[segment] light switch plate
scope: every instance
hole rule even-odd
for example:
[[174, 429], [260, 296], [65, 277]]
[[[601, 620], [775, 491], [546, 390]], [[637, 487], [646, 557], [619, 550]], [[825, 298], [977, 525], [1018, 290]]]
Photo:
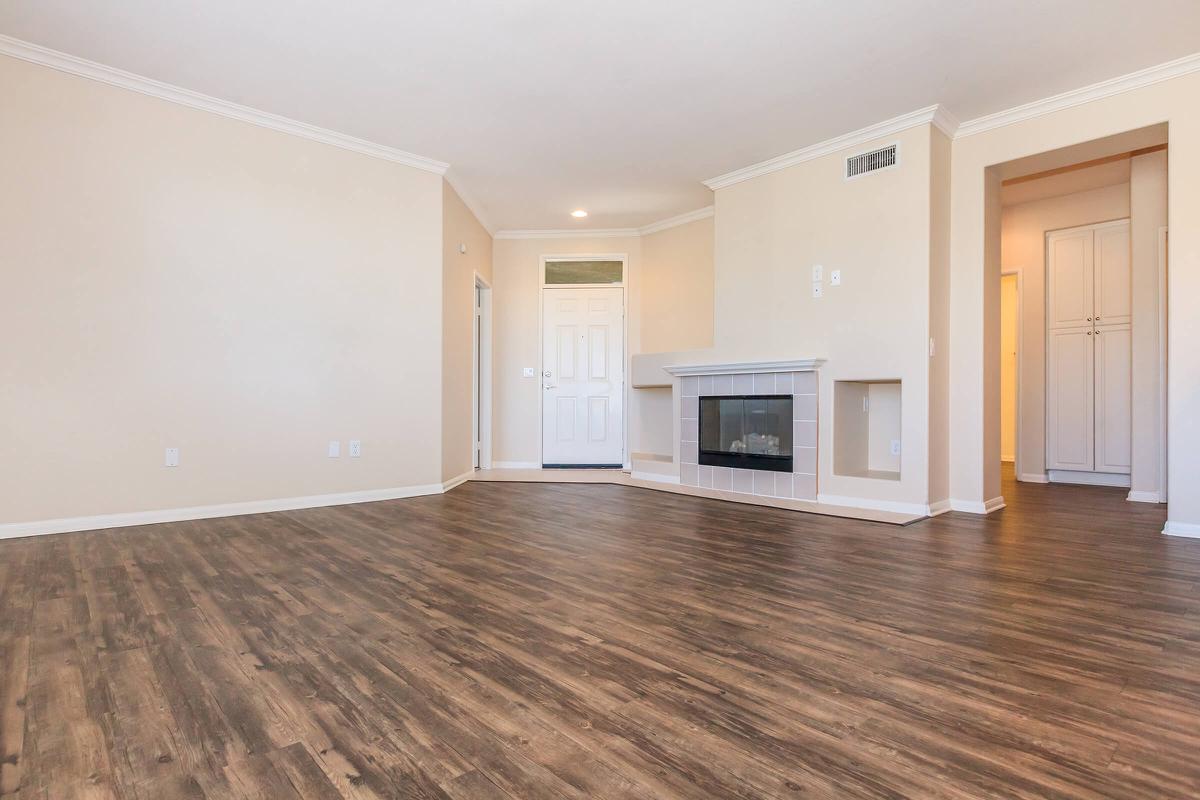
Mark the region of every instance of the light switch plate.
[[812, 268], [812, 278], [813, 282], [821, 282], [823, 279], [823, 265], [814, 265]]
[[840, 269], [836, 269], [831, 271], [830, 276], [830, 286], [841, 286], [841, 273]]
[[357, 458], [361, 456], [361, 440], [349, 440], [349, 456], [352, 458]]
[[180, 462], [180, 455], [179, 448], [166, 448], [165, 451], [164, 465], [167, 467], [177, 467]]
[[328, 457], [333, 458], [340, 457], [340, 441], [333, 440], [328, 443]]
[[812, 298], [821, 298], [823, 295], [823, 290], [821, 284], [815, 282], [812, 287]]
[[523, 369], [523, 377], [528, 378], [532, 378], [536, 376], [536, 368], [527, 367]]

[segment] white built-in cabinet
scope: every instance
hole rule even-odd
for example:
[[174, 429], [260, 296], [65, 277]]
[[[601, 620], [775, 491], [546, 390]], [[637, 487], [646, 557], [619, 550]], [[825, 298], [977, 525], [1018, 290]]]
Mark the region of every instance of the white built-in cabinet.
[[1131, 472], [1131, 261], [1129, 220], [1080, 227], [1047, 233], [1047, 406], [1046, 457], [1048, 470], [1121, 474]]

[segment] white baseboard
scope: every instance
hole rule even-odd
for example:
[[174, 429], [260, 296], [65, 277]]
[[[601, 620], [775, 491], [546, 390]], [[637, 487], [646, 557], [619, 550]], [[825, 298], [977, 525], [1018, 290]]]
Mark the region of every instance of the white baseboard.
[[1044, 473], [1023, 473], [1017, 476], [1017, 481], [1022, 482], [1041, 484], [1045, 484], [1049, 482], [1048, 476]]
[[817, 503], [854, 508], [892, 512], [917, 516], [929, 516], [929, 508], [926, 504], [879, 500], [848, 496], [822, 494], [817, 495]]
[[1161, 502], [1159, 493], [1156, 491], [1142, 491], [1132, 490], [1128, 493], [1127, 500], [1132, 502], [1157, 503]]
[[1162, 532], [1168, 535], [1193, 538], [1200, 538], [1200, 524], [1190, 523], [1175, 522], [1168, 520], [1165, 525]]
[[494, 461], [491, 467], [495, 469], [542, 469], [542, 464], [535, 462], [502, 461]]
[[475, 470], [472, 469], [442, 483], [442, 493], [447, 492], [465, 482], [473, 477]]
[[948, 512], [952, 510], [952, 505], [951, 501], [947, 499], [947, 500], [936, 501], [928, 506], [928, 516], [933, 517]]
[[952, 510], [962, 512], [982, 515], [986, 515], [1006, 507], [1003, 497], [995, 497], [983, 502], [951, 499], [950, 502]]
[[444, 492], [442, 483], [415, 486], [267, 500], [181, 508], [132, 512], [26, 522], [0, 524], [0, 539], [81, 531], [98, 530], [192, 520], [214, 518], [399, 499], [438, 494]]
[[647, 472], [632, 471], [630, 474], [631, 479], [671, 484], [679, 484], [679, 476], [675, 475]]
[[1130, 478], [1129, 474], [1106, 473], [1085, 471], [1063, 470], [1052, 470], [1047, 471], [1050, 483], [1062, 483], [1066, 484], [1129, 488], [1130, 484]]

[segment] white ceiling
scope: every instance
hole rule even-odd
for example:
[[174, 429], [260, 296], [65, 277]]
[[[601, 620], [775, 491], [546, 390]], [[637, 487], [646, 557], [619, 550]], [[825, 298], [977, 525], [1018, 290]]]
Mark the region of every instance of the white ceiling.
[[[699, 0], [606, 0], [594, 4], [535, 0], [432, 0], [428, 2], [297, 0], [6, 0], [0, 4], [0, 33], [202, 93], [450, 163], [450, 174], [494, 228], [631, 228], [708, 205], [712, 197], [702, 180], [938, 102], [963, 121], [1200, 51], [1200, 2], [1191, 0], [1035, 0], [761, 0], [750, 2]], [[582, 223], [568, 216], [578, 206], [592, 212]]]

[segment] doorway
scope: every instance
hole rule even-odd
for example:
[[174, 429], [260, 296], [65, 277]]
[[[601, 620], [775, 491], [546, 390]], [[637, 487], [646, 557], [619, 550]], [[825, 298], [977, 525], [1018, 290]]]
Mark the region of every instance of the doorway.
[[625, 301], [626, 256], [543, 256], [541, 260], [542, 280], [541, 329], [542, 347], [540, 374], [541, 464], [544, 468], [622, 468], [625, 455]]
[[1001, 329], [1000, 333], [1001, 355], [1001, 461], [1016, 464], [1018, 444], [1017, 439], [1019, 409], [1019, 344], [1020, 298], [1018, 272], [1008, 272], [1001, 275]]

